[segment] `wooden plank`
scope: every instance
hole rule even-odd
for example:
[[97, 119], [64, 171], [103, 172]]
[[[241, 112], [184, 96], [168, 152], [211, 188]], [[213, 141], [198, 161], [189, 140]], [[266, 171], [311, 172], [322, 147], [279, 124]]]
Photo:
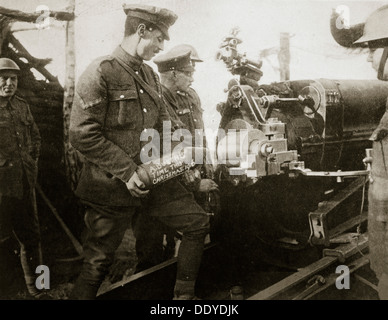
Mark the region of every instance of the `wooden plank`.
[[[288, 290], [303, 281], [307, 280], [315, 274], [320, 271], [328, 267], [338, 260], [340, 258], [336, 256], [327, 256], [313, 263], [299, 271], [269, 287], [248, 298], [247, 300], [266, 300], [271, 299], [280, 294]], [[361, 234], [359, 241], [356, 243], [352, 243], [340, 246], [335, 249], [339, 252], [342, 252], [344, 257], [346, 258], [366, 248], [368, 243], [367, 238]]]
[[108, 292], [110, 292], [116, 289], [127, 285], [137, 280], [145, 277], [151, 274], [166, 268], [167, 267], [177, 262], [177, 258], [172, 258], [170, 259], [165, 261], [157, 265], [142, 271], [134, 274], [127, 279], [114, 283], [108, 287], [103, 289], [99, 290], [97, 296], [100, 296]]
[[81, 256], [83, 255], [83, 247], [71, 232], [60, 216], [56, 209], [51, 203], [50, 201], [44, 193], [39, 184], [36, 184], [36, 189], [44, 201], [58, 221], [65, 232], [66, 234], [69, 238], [78, 254]]
[[354, 277], [359, 281], [373, 289], [373, 290], [378, 291], [378, 287], [374, 284], [357, 274], [354, 274]]
[[252, 296], [246, 300], [268, 300], [291, 288], [302, 281], [307, 280], [313, 275], [318, 272], [328, 267], [334, 263], [339, 258], [335, 257], [324, 257], [316, 262], [284, 279]]
[[[325, 277], [326, 283], [318, 288], [318, 289], [309, 295], [304, 298], [304, 300], [306, 300], [310, 299], [319, 293], [327, 289], [331, 286], [335, 284], [335, 282], [339, 275], [335, 273], [336, 274], [331, 274], [327, 277]], [[355, 261], [352, 261], [349, 267], [349, 270], [350, 274], [354, 273], [354, 272], [363, 267], [369, 264], [369, 255], [366, 255]], [[357, 274], [353, 274], [356, 278], [359, 277]]]
[[[155, 273], [164, 269], [176, 263], [178, 258], [174, 257], [152, 267], [142, 271], [134, 274], [127, 279], [112, 284], [106, 288], [102, 289], [99, 290], [97, 296], [101, 296], [118, 288], [123, 287], [131, 283], [144, 278]], [[210, 244], [206, 244], [204, 250], [208, 250], [216, 246], [218, 244], [216, 243], [208, 243]]]
[[364, 222], [367, 220], [368, 216], [367, 212], [364, 212], [362, 215], [356, 216], [337, 226], [330, 230], [329, 231], [330, 238], [336, 237], [337, 236], [346, 231], [350, 229], [356, 225], [360, 223]]

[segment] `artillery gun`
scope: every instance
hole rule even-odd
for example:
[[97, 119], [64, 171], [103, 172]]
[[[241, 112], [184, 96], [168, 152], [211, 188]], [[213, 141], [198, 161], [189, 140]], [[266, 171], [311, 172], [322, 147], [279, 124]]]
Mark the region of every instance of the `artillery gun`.
[[242, 41], [238, 37], [234, 29], [223, 41], [215, 58], [224, 62], [227, 68], [236, 77], [229, 81], [226, 101], [218, 104], [217, 108], [221, 115], [216, 150], [217, 167], [216, 176], [220, 187], [222, 208], [214, 238], [225, 240], [235, 245], [238, 251], [245, 247], [250, 254], [280, 265], [292, 265], [298, 268], [310, 263], [335, 241], [334, 237], [357, 226], [359, 231], [362, 222], [366, 220], [364, 197], [369, 174], [368, 168], [364, 160], [371, 156], [371, 142], [369, 138], [385, 111], [388, 92], [388, 83], [380, 80], [352, 80], [318, 79], [291, 80], [263, 85], [258, 83], [262, 76], [261, 61], [254, 61], [239, 53], [237, 47]]

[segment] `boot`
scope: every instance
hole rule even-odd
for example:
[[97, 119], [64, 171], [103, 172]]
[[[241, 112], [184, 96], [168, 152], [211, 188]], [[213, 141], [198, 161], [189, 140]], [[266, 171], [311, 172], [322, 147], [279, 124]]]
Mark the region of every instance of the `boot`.
[[173, 300], [199, 300], [195, 295], [195, 281], [185, 280], [179, 280], [177, 279], [175, 284], [174, 291], [174, 296]]

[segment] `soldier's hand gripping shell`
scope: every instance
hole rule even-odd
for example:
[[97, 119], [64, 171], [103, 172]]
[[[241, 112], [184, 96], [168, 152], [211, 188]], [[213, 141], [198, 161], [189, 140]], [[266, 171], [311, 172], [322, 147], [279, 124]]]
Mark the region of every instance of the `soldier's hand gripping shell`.
[[135, 172], [130, 179], [126, 184], [127, 188], [132, 196], [139, 198], [142, 198], [146, 196], [149, 192], [149, 190], [145, 190], [145, 185], [140, 179], [138, 176], [139, 175]]
[[216, 190], [218, 191], [218, 186], [213, 180], [209, 179], [202, 179], [199, 184], [199, 188], [198, 191], [201, 192], [208, 192]]
[[201, 179], [201, 175], [199, 170], [196, 168], [194, 168], [184, 172], [181, 179], [184, 184], [189, 190], [194, 191], [198, 190]]

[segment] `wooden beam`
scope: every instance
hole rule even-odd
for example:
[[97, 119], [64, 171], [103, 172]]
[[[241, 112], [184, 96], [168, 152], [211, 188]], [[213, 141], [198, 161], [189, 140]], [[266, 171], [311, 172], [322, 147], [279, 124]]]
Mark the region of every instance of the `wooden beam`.
[[[255, 294], [246, 300], [266, 300], [273, 299], [280, 294], [285, 292], [300, 283], [310, 278], [314, 275], [323, 270], [327, 268], [339, 260], [340, 257], [335, 255], [331, 256], [325, 256], [319, 260], [311, 264], [297, 272], [285, 278], [271, 286]], [[360, 238], [359, 242], [342, 245], [336, 248], [337, 253], [342, 253], [345, 258], [348, 258], [353, 255], [367, 248], [368, 244], [368, 240], [363, 234]]]
[[[332, 286], [333, 286], [338, 278], [339, 274], [335, 273], [333, 273], [325, 277], [325, 284], [324, 284], [320, 286], [310, 294], [304, 297], [303, 296], [303, 300], [307, 300], [311, 299], [318, 294]], [[355, 272], [361, 268], [369, 264], [369, 254], [368, 254], [356, 260], [351, 262], [349, 266], [349, 273], [357, 279], [361, 281], [361, 280], [357, 278], [359, 277]], [[299, 299], [294, 298], [293, 300], [297, 300]], [[366, 281], [368, 280], [363, 279]], [[364, 284], [366, 284], [365, 281]]]
[[[375, 291], [378, 292], [378, 286], [369, 281], [361, 276], [357, 274], [354, 274], [354, 277], [361, 282], [371, 288]], [[369, 264], [369, 261], [368, 262]]]
[[52, 62], [52, 58], [41, 59], [33, 57], [15, 37], [11, 34], [9, 36], [10, 43], [14, 46], [17, 51], [18, 49], [18, 55], [27, 59], [30, 64], [39, 71], [39, 68], [45, 67], [48, 64]]
[[39, 184], [36, 185], [36, 190], [49, 208], [63, 229], [66, 234], [69, 238], [78, 254], [81, 255], [83, 254], [83, 247], [72, 233], [63, 220], [60, 216], [56, 209], [52, 204], [45, 194], [41, 188]]
[[[78, 176], [80, 169], [80, 161], [76, 151], [69, 142], [69, 136], [70, 116], [73, 103], [75, 88], [75, 67], [76, 63], [75, 48], [75, 30], [74, 21], [70, 21], [66, 23], [66, 45], [65, 49], [66, 59], [66, 72], [64, 90], [63, 110], [64, 142], [64, 160], [67, 180], [72, 190], [74, 191], [78, 182]], [[70, 0], [69, 7], [68, 7], [73, 13], [75, 10], [75, 0]]]
[[32, 67], [42, 74], [45, 78], [51, 82], [54, 82], [59, 83], [58, 78], [52, 75], [45, 67], [45, 65], [49, 63], [53, 59], [38, 59], [30, 55], [27, 49], [25, 49], [23, 45], [11, 34], [9, 36], [9, 40], [10, 44], [14, 47], [13, 50], [18, 57], [22, 57], [26, 58]]
[[[17, 10], [10, 9], [6, 8], [0, 6], [0, 14], [11, 18], [19, 21], [36, 23], [37, 19], [43, 14], [41, 12], [27, 13]], [[49, 11], [48, 16], [53, 18], [59, 21], [70, 21], [74, 20], [75, 16], [74, 12], [58, 11]]]
[[9, 18], [0, 16], [0, 55], [2, 55], [2, 51], [3, 43], [7, 38], [9, 34], [11, 29], [9, 24], [10, 20]]

